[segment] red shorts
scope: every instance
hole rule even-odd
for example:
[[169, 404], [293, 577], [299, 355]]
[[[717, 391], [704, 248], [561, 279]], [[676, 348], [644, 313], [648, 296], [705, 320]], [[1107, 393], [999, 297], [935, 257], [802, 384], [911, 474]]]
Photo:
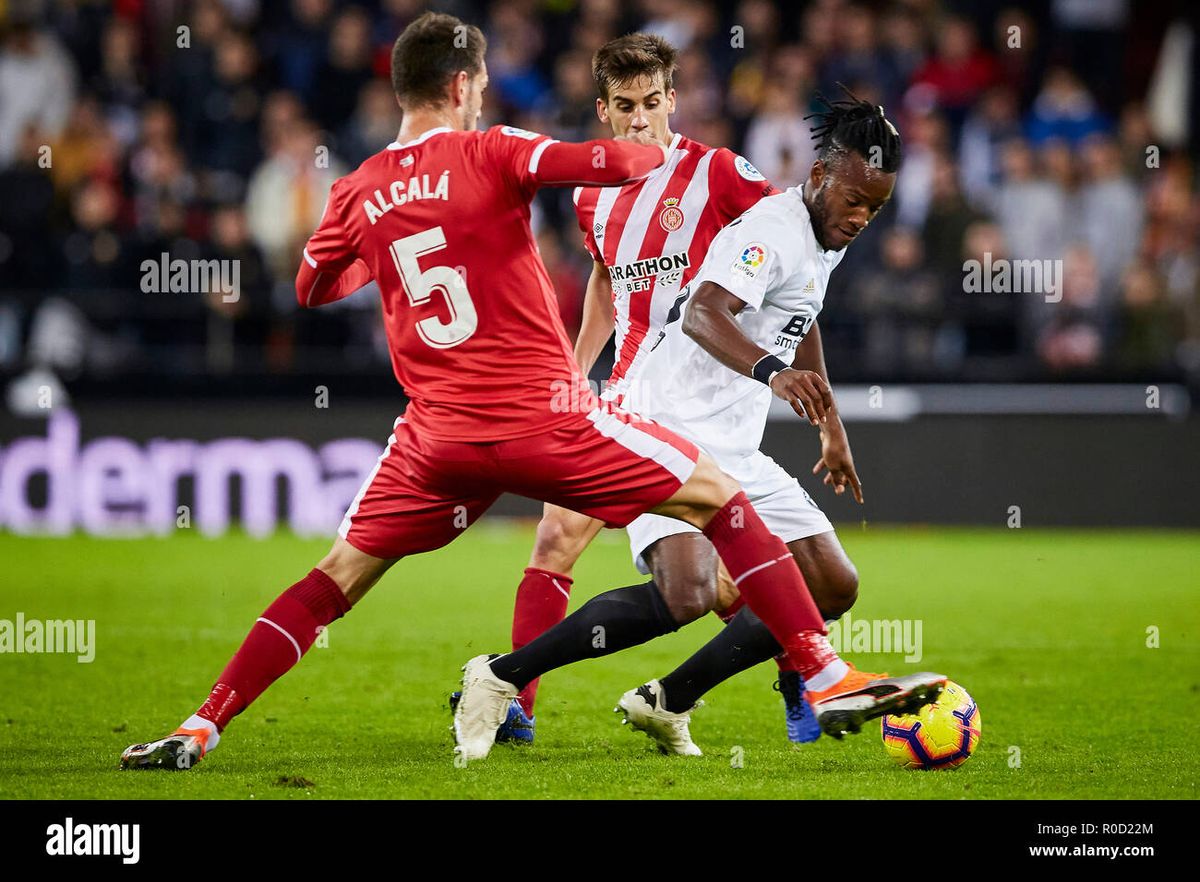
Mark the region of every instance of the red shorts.
[[670, 498], [692, 473], [699, 455], [698, 447], [658, 424], [602, 405], [557, 428], [536, 435], [495, 442], [441, 441], [421, 435], [400, 417], [388, 445], [349, 508], [338, 534], [364, 553], [387, 559], [429, 551], [447, 545], [483, 514], [504, 491], [559, 505], [604, 521], [609, 527], [622, 527], [647, 510]]

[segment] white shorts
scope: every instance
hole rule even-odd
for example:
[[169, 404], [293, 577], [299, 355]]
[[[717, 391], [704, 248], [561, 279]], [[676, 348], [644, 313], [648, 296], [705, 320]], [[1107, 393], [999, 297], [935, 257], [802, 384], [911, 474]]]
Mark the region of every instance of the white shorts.
[[[832, 524], [795, 478], [764, 453], [756, 452], [751, 456], [733, 463], [729, 461], [718, 462], [722, 469], [741, 484], [748, 498], [770, 532], [786, 543], [834, 530]], [[640, 573], [649, 574], [650, 570], [642, 554], [659, 539], [678, 534], [702, 532], [683, 521], [655, 514], [642, 514], [626, 527], [629, 538], [633, 560]]]

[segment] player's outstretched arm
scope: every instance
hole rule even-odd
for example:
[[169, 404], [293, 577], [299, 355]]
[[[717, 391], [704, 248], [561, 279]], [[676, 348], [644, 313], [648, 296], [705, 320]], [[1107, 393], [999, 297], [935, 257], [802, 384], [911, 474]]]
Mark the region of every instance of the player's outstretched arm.
[[320, 225], [306, 243], [296, 278], [296, 294], [299, 305], [304, 308], [310, 308], [337, 301], [357, 291], [374, 278], [371, 269], [357, 254], [349, 230], [347, 198], [350, 178], [345, 176], [334, 183], [329, 194]]
[[770, 387], [774, 394], [789, 403], [797, 413], [817, 426], [825, 422], [829, 411], [833, 410], [833, 398], [827, 382], [812, 370], [796, 370], [752, 341], [743, 331], [734, 318], [747, 303], [723, 287], [711, 281], [703, 281], [689, 300], [681, 329], [721, 363], [740, 374], [757, 379]]
[[611, 279], [607, 266], [598, 261], [594, 261], [592, 271], [587, 284], [581, 324], [574, 351], [575, 358], [584, 374], [589, 373], [604, 346], [612, 335], [615, 327]]
[[[812, 473], [817, 476], [823, 468], [828, 470], [822, 482], [833, 488], [836, 494], [842, 495], [848, 486], [859, 505], [863, 503], [862, 485], [857, 475], [846, 431], [839, 415], [835, 400], [834, 407], [827, 412], [827, 421], [820, 426], [822, 455], [813, 468]], [[819, 325], [815, 320], [810, 330], [797, 347], [791, 366], [800, 371], [808, 370], [818, 374], [828, 386], [829, 382]]]
[[597, 139], [580, 143], [545, 141], [531, 167], [532, 176], [540, 186], [618, 186], [640, 180], [664, 163], [669, 152], [664, 145], [631, 139]]
[[296, 280], [296, 292], [299, 305], [305, 308], [311, 308], [334, 302], [352, 294], [372, 280], [372, 271], [362, 259], [357, 259], [350, 265], [339, 271], [314, 268], [309, 262], [306, 257], [299, 267]]

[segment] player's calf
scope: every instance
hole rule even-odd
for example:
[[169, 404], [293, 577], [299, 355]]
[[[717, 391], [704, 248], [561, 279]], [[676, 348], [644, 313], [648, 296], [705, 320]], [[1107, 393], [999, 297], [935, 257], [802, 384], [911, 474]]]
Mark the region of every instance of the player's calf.
[[[571, 576], [574, 565], [583, 551], [603, 526], [602, 521], [547, 503], [538, 526], [530, 562], [517, 589], [512, 630], [512, 650], [519, 650], [560, 622], [566, 615], [573, 580]], [[539, 680], [535, 678], [521, 690], [518, 700], [522, 717], [530, 721], [529, 738], [519, 737], [515, 740], [532, 741], [532, 721]]]
[[[122, 755], [121, 768], [159, 769], [188, 767], [214, 748], [226, 726], [278, 679], [298, 663], [315, 641], [320, 631], [349, 611], [353, 600], [361, 598], [394, 561], [371, 557], [339, 538], [320, 566], [282, 593], [256, 620], [247, 636], [221, 674], [204, 703], [177, 731], [164, 739], [130, 746]], [[198, 728], [210, 733], [203, 740]]]
[[700, 534], [680, 533], [660, 539], [642, 553], [673, 619], [678, 626], [683, 626], [702, 617], [715, 608], [718, 599], [716, 574], [718, 559], [712, 544]]
[[356, 604], [378, 581], [399, 558], [388, 559], [372, 556], [358, 549], [340, 536], [334, 543], [329, 552], [318, 564], [316, 569], [325, 574], [342, 592], [345, 596], [348, 608]]
[[[573, 580], [566, 574], [531, 567], [526, 568], [517, 589], [511, 634], [512, 650], [520, 650], [562, 621], [566, 615]], [[532, 718], [539, 681], [536, 677], [523, 687], [517, 698], [523, 715]]]
[[814, 588], [814, 597], [822, 614], [827, 620], [839, 618], [852, 608], [858, 597], [858, 577], [855, 569], [851, 567], [847, 570], [841, 570], [825, 582], [826, 589], [819, 594]]
[[[826, 621], [837, 619], [851, 609], [858, 599], [859, 579], [857, 569], [846, 555], [833, 532], [791, 541], [787, 545], [804, 576], [805, 582], [822, 616]], [[722, 563], [718, 572], [717, 585], [717, 600], [714, 610], [723, 621], [729, 622], [745, 604], [738, 590]]]
[[529, 564], [531, 568], [564, 575], [570, 577], [574, 566], [581, 554], [603, 526], [601, 521], [555, 505], [546, 504], [535, 534], [535, 541]]
[[843, 548], [835, 532], [828, 531], [789, 542], [787, 546], [804, 576], [809, 589], [824, 619], [836, 619], [849, 610], [857, 600], [859, 583], [857, 570]]

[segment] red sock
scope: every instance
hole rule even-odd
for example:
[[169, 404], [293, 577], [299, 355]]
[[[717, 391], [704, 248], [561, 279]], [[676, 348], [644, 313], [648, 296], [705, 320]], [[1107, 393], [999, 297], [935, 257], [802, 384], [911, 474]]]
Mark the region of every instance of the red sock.
[[[563, 620], [566, 614], [573, 579], [568, 576], [532, 567], [525, 569], [523, 578], [517, 591], [512, 632], [512, 644], [514, 650], [520, 649]], [[518, 700], [527, 716], [532, 716], [540, 677], [525, 686], [518, 695]]]
[[819, 672], [838, 658], [825, 638], [824, 621], [790, 552], [781, 540], [769, 532], [743, 492], [739, 492], [720, 509], [703, 531], [718, 551], [747, 605], [751, 607], [795, 662], [797, 670], [806, 678]]
[[321, 627], [326, 626], [349, 611], [350, 605], [339, 586], [321, 570], [313, 569], [306, 577], [283, 592], [264, 612], [255, 623], [244, 641], [224, 670], [197, 715], [213, 722], [221, 731], [239, 713], [252, 703], [266, 688], [294, 666], [315, 641]]

